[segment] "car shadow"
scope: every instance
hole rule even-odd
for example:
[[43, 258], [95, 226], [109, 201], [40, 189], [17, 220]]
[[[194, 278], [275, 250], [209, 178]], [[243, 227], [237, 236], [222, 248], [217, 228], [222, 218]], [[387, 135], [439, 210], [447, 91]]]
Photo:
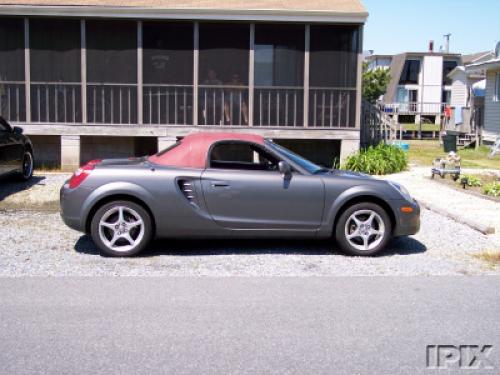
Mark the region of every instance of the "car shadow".
[[2, 201], [11, 195], [18, 193], [22, 191], [27, 190], [34, 186], [34, 185], [41, 184], [44, 179], [45, 181], [45, 176], [33, 176], [30, 180], [26, 181], [19, 181], [15, 175], [9, 175], [0, 177], [0, 201]]
[[[153, 241], [149, 247], [136, 257], [143, 258], [154, 257], [162, 255], [179, 256], [199, 256], [232, 255], [238, 254], [247, 255], [279, 254], [286, 255], [308, 255], [313, 256], [342, 254], [331, 241], [325, 240], [203, 240], [194, 240], [163, 239]], [[427, 250], [426, 246], [419, 241], [411, 237], [395, 238], [388, 244], [387, 248], [375, 257], [384, 257], [398, 255], [409, 255], [423, 253]], [[100, 255], [100, 252], [89, 235], [83, 235], [77, 241], [74, 248], [76, 252], [91, 255]]]

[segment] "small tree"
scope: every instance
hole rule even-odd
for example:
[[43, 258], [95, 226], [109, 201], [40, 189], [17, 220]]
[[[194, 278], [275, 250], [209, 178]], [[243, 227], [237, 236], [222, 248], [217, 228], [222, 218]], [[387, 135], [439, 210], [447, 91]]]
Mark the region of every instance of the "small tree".
[[390, 81], [390, 75], [389, 70], [385, 69], [376, 69], [369, 71], [368, 68], [368, 64], [365, 62], [363, 65], [363, 97], [371, 103], [375, 103], [378, 98], [386, 92], [387, 86]]

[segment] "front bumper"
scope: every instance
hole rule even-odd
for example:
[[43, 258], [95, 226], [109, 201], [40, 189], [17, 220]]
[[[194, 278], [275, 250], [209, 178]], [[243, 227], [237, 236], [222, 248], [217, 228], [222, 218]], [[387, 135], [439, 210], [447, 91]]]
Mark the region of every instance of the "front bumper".
[[[393, 210], [395, 213], [395, 227], [393, 233], [394, 237], [413, 235], [419, 232], [420, 228], [420, 217], [421, 209], [419, 204], [415, 199], [411, 202], [404, 200], [399, 200], [395, 201], [392, 201]], [[413, 208], [413, 212], [409, 213], [405, 213], [401, 211], [401, 207], [407, 207], [409, 206]]]

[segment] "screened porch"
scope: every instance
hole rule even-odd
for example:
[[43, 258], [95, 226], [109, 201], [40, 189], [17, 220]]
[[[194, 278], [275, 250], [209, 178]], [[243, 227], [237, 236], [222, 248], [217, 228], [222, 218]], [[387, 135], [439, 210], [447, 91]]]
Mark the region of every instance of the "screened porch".
[[193, 126], [299, 128], [354, 128], [356, 124], [358, 60], [360, 45], [360, 25], [344, 25], [224, 22], [148, 21], [123, 20], [2, 17], [0, 21], [0, 115], [15, 123], [30, 124], [164, 126]]

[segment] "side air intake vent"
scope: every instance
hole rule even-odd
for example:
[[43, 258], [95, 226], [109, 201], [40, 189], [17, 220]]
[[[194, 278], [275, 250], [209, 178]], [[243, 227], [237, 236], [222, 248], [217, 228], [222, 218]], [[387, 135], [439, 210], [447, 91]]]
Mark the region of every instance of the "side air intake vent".
[[192, 205], [197, 206], [195, 190], [193, 182], [189, 180], [178, 180], [179, 187], [181, 191], [185, 197]]

